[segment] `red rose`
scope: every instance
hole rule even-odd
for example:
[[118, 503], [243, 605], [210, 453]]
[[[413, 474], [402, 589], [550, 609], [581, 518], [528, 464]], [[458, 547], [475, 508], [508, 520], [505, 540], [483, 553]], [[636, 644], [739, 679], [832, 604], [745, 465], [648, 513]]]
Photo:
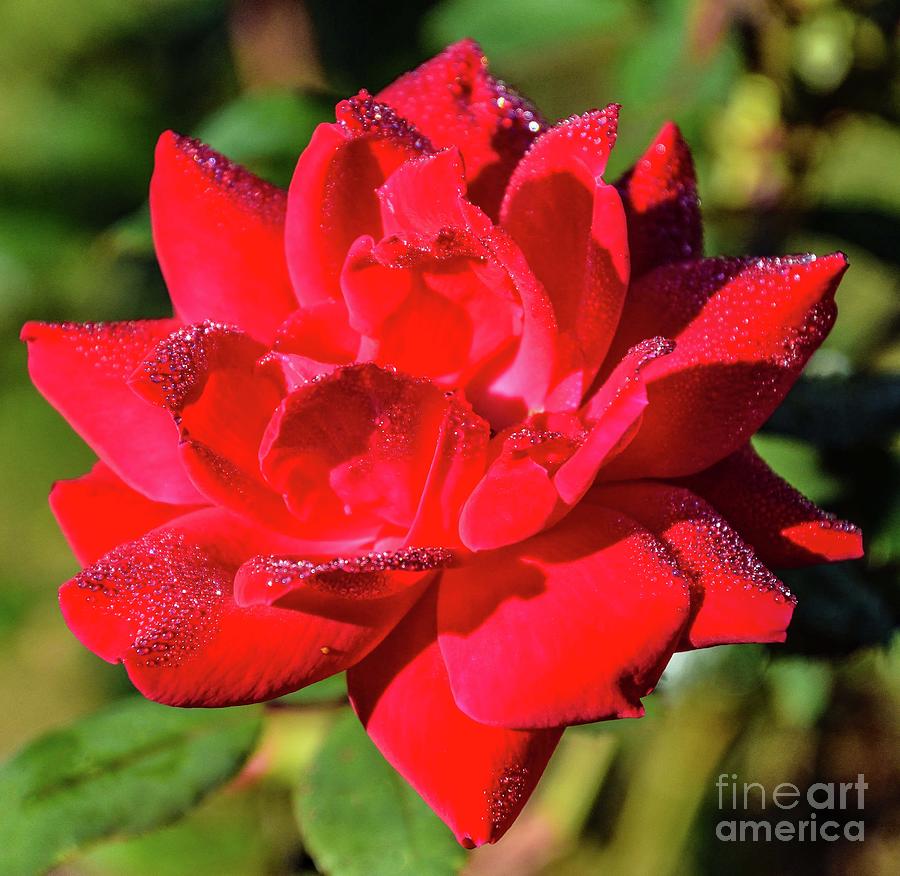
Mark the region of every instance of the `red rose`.
[[289, 193], [276, 189], [198, 142], [167, 132], [159, 142], [150, 196], [155, 244], [176, 313], [172, 319], [108, 324], [26, 325], [32, 380], [101, 457], [92, 473], [54, 487], [50, 504], [85, 569], [59, 591], [64, 619], [83, 643], [106, 660], [122, 663], [145, 696], [171, 705], [218, 706], [266, 700], [346, 669], [352, 704], [378, 747], [468, 846], [494, 841], [507, 829], [532, 791], [566, 724], [637, 715], [674, 651], [725, 643], [782, 641], [795, 600], [767, 568], [860, 556], [860, 532], [816, 508], [769, 469], [747, 442], [782, 399], [835, 320], [834, 290], [847, 265], [842, 255], [750, 259], [702, 258], [700, 213], [690, 154], [675, 125], [667, 124], [634, 167], [613, 185], [601, 177], [616, 136], [617, 105], [548, 126], [530, 104], [489, 75], [479, 48], [467, 40], [372, 97], [364, 92], [337, 105], [337, 123], [320, 125], [301, 156]]

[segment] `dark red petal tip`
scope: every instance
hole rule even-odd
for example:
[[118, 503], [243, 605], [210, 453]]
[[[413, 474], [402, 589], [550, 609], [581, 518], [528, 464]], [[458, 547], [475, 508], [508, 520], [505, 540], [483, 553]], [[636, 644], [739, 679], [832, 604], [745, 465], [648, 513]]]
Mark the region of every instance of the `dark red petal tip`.
[[403, 144], [417, 152], [425, 154], [432, 152], [432, 147], [427, 137], [422, 134], [406, 119], [401, 116], [389, 105], [378, 100], [363, 88], [356, 96], [344, 100], [337, 104], [335, 111], [337, 122], [352, 136], [372, 136], [391, 140]]
[[684, 479], [682, 483], [712, 504], [756, 551], [766, 564], [775, 568], [785, 568], [827, 562], [856, 559], [864, 555], [862, 533], [858, 527], [821, 509], [776, 474], [748, 444], [710, 468]]
[[410, 547], [391, 551], [370, 552], [359, 556], [341, 557], [321, 562], [293, 557], [272, 555], [253, 557], [240, 568], [235, 581], [235, 600], [240, 605], [266, 604], [290, 608], [297, 606], [312, 607], [329, 598], [362, 602], [384, 598], [407, 588], [421, 579], [422, 574], [450, 566], [454, 559], [452, 551], [437, 547]]
[[232, 202], [249, 210], [258, 218], [280, 226], [283, 222], [286, 204], [286, 192], [269, 183], [201, 141], [172, 131], [166, 131], [160, 136], [157, 146], [157, 161], [167, 159], [167, 153], [175, 153], [174, 158], [185, 163], [180, 165], [182, 173], [198, 173], [216, 187], [227, 191], [236, 199]]
[[667, 122], [636, 164], [617, 181], [616, 185], [621, 194], [628, 219], [629, 244], [633, 275], [637, 276], [664, 263], [702, 257], [703, 238], [702, 223], [695, 171], [689, 147], [675, 124]]
[[207, 319], [236, 324], [255, 337], [268, 342], [277, 327], [297, 305], [288, 275], [284, 249], [284, 223], [287, 203], [286, 192], [260, 178], [199, 141], [167, 131], [158, 142], [150, 188], [150, 208], [155, 249], [177, 316], [186, 324]]
[[226, 354], [229, 359], [236, 359], [240, 353], [245, 354], [242, 358], [252, 363], [265, 353], [264, 347], [239, 331], [236, 326], [207, 321], [182, 327], [160, 340], [132, 375], [128, 383], [148, 400], [165, 408], [177, 417], [187, 402], [193, 399], [202, 389], [211, 368], [216, 366], [221, 355]]
[[680, 568], [691, 582], [691, 619], [681, 649], [733, 643], [783, 641], [796, 601], [789, 589], [765, 567], [752, 549], [709, 504], [685, 488], [650, 481], [636, 481], [596, 489], [591, 495], [601, 504], [618, 509], [641, 523], [668, 547]]

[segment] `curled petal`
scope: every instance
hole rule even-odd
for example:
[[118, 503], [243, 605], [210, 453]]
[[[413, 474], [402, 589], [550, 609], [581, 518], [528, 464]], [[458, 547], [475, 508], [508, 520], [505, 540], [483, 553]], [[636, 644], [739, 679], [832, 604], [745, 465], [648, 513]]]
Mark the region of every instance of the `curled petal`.
[[326, 301], [296, 309], [278, 329], [273, 346], [274, 351], [298, 355], [330, 365], [348, 364], [356, 359], [360, 344], [359, 334], [350, 325], [344, 300], [336, 301]]
[[518, 166], [510, 182], [501, 211], [501, 223], [518, 244], [550, 298], [565, 345], [560, 352], [557, 381], [563, 383], [552, 402], [554, 409], [576, 409], [606, 353], [620, 315], [629, 278], [628, 234], [621, 200], [615, 188], [603, 182], [602, 175], [616, 136], [618, 105], [610, 107], [565, 120], [541, 136]]
[[[578, 502], [591, 486], [599, 471], [619, 454], [635, 434], [647, 403], [646, 387], [642, 372], [649, 363], [672, 352], [675, 344], [662, 338], [654, 338], [637, 345], [624, 357], [615, 370], [577, 414], [562, 413], [534, 415], [523, 424], [500, 434], [493, 442], [500, 450], [465, 504], [460, 521], [460, 533], [464, 544], [473, 550], [493, 549], [525, 539], [556, 523]], [[520, 501], [525, 494], [529, 502]]]
[[235, 601], [240, 605], [273, 605], [328, 614], [339, 613], [345, 616], [371, 611], [370, 604], [392, 596], [424, 581], [433, 571], [450, 565], [453, 561], [453, 553], [445, 548], [410, 547], [391, 551], [370, 552], [359, 556], [342, 557], [325, 561], [316, 561], [284, 556], [257, 556], [242, 565], [237, 574], [234, 589]]
[[702, 221], [694, 167], [690, 151], [677, 126], [670, 122], [665, 124], [643, 155], [616, 183], [627, 215], [628, 237], [632, 274], [636, 277], [663, 264], [702, 257], [703, 245]]
[[355, 97], [341, 102], [336, 109], [337, 123], [318, 125], [308, 146], [300, 156], [289, 190], [286, 226], [286, 247], [289, 270], [298, 298], [304, 307], [311, 308], [324, 302], [340, 300], [340, 272], [347, 252], [355, 239], [366, 233], [381, 238], [380, 211], [376, 190], [397, 167], [408, 159], [431, 150], [429, 142], [391, 108], [363, 91]]
[[648, 480], [601, 487], [592, 493], [592, 499], [627, 515], [655, 534], [671, 551], [679, 567], [690, 578], [692, 585], [692, 619], [684, 637], [683, 647], [694, 648], [733, 643], [784, 641], [796, 601], [788, 589], [760, 561], [754, 552], [709, 504], [686, 489]]
[[777, 569], [860, 558], [863, 554], [862, 533], [858, 527], [819, 508], [775, 473], [748, 444], [709, 468], [682, 480], [685, 486], [710, 502], [755, 550], [765, 564]]
[[264, 346], [235, 328], [207, 322], [181, 328], [159, 342], [132, 375], [131, 386], [148, 400], [166, 409], [178, 424], [181, 438], [179, 449], [184, 466], [199, 490], [210, 500], [282, 532], [297, 534], [298, 526], [284, 504], [281, 496], [264, 482], [259, 468], [258, 449], [268, 423], [280, 401], [282, 387], [271, 374], [257, 367], [257, 361], [265, 352]]
[[556, 334], [550, 304], [518, 249], [482, 212], [465, 200], [462, 165], [457, 150], [448, 149], [420, 159], [408, 161], [379, 189], [385, 238], [379, 242], [364, 236], [355, 241], [344, 267], [342, 285], [352, 327], [365, 336], [365, 357], [434, 379], [446, 386], [463, 386], [471, 400], [497, 424], [521, 418], [529, 407], [543, 406], [555, 353]]
[[179, 504], [193, 504], [203, 501], [181, 465], [177, 445], [177, 432], [168, 415], [148, 404], [129, 388], [127, 379], [149, 350], [160, 340], [179, 326], [173, 319], [109, 323], [64, 324], [27, 323], [20, 336], [28, 343], [30, 376], [34, 384], [106, 464], [131, 487], [155, 501]]
[[282, 551], [290, 552], [296, 543], [251, 526], [227, 512], [215, 508], [190, 514], [117, 548], [64, 584], [60, 591], [60, 604], [68, 626], [84, 645], [109, 662], [123, 662], [133, 683], [148, 698], [171, 705], [213, 707], [256, 702], [279, 696], [353, 665], [381, 641], [419, 594], [415, 587], [383, 601], [372, 611], [342, 618], [260, 605], [239, 608], [231, 595], [235, 570], [252, 555]]
[[545, 124], [532, 104], [488, 72], [486, 60], [479, 45], [467, 38], [451, 46], [413, 71], [404, 75], [378, 94], [378, 98], [394, 107], [428, 137], [436, 148], [458, 146], [465, 160], [468, 180], [468, 197], [491, 216], [496, 217], [506, 184], [514, 168]]
[[279, 325], [297, 305], [287, 269], [284, 248], [285, 191], [271, 185], [196, 140], [169, 131], [161, 136], [156, 149], [156, 162], [150, 188], [150, 207], [156, 253], [177, 315], [186, 323], [208, 319], [235, 324], [259, 340], [270, 341]]
[[440, 645], [457, 705], [477, 722], [506, 727], [548, 727], [620, 717], [636, 717], [644, 713], [639, 699], [651, 691], [678, 643], [691, 614], [688, 584], [657, 538], [625, 516], [584, 500], [557, 527], [511, 547], [475, 554], [465, 565], [445, 571], [440, 584], [438, 619]]
[[310, 359], [305, 356], [277, 351], [272, 351], [260, 357], [256, 366], [261, 374], [277, 383], [281, 390], [282, 396], [287, 395], [317, 378], [333, 372], [338, 366], [331, 364]]
[[440, 381], [447, 386], [464, 384], [516, 341], [517, 322], [521, 323], [521, 309], [510, 293], [510, 281], [499, 266], [486, 263], [487, 250], [465, 230], [447, 230], [432, 242], [416, 245], [390, 239], [377, 246], [371, 238], [360, 238], [350, 251], [342, 280], [350, 312], [351, 324], [370, 340], [366, 350], [371, 360]]
[[648, 404], [646, 371], [654, 362], [673, 354], [676, 344], [667, 338], [654, 337], [635, 345], [620, 362], [610, 376], [584, 406], [581, 417], [590, 427], [584, 441], [569, 460], [562, 465], [554, 478], [554, 482], [564, 502], [574, 504], [584, 495], [602, 466], [613, 460], [627, 445], [633, 437]]
[[[268, 482], [285, 496], [288, 505], [307, 530], [345, 538], [360, 534], [402, 537], [416, 518], [427, 479], [444, 432], [444, 423], [457, 405], [464, 413], [468, 431], [486, 435], [489, 427], [459, 400], [448, 395], [427, 380], [416, 379], [369, 364], [343, 367], [296, 390], [282, 402], [270, 423], [260, 449], [261, 468]], [[471, 436], [456, 448], [461, 454], [479, 445]]]
[[89, 473], [78, 478], [55, 482], [49, 498], [50, 506], [59, 525], [78, 560], [84, 564], [91, 563], [118, 545], [135, 539], [175, 518], [199, 509], [199, 505], [180, 505], [153, 501], [130, 487], [102, 462], [97, 462]]
[[469, 848], [497, 841], [514, 821], [536, 785], [561, 735], [562, 730], [511, 730], [486, 726], [471, 719], [455, 704], [436, 637], [434, 591], [433, 587], [374, 653], [347, 673], [351, 702], [367, 732], [381, 752], [453, 831], [460, 843]]
[[836, 313], [834, 293], [847, 264], [842, 253], [824, 257], [804, 256], [749, 260], [720, 258], [666, 265], [641, 277], [631, 288], [610, 359], [642, 337], [661, 332], [677, 342], [676, 352], [649, 365], [645, 372], [649, 404], [637, 436], [603, 475], [611, 479], [638, 477], [676, 477], [700, 471], [741, 447], [777, 407], [833, 324]]

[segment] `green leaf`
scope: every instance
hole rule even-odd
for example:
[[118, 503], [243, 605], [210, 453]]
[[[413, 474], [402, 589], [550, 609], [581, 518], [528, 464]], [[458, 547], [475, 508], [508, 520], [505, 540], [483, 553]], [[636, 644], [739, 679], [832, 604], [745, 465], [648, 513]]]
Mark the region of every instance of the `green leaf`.
[[840, 492], [840, 482], [825, 472], [822, 468], [817, 448], [809, 443], [795, 438], [761, 431], [753, 437], [753, 446], [763, 459], [783, 478], [814, 502], [826, 504], [833, 502]]
[[289, 182], [298, 157], [306, 146], [316, 126], [322, 121], [333, 121], [334, 101], [311, 95], [285, 91], [246, 94], [235, 100], [205, 120], [196, 133], [199, 138], [234, 161], [241, 163], [271, 182], [286, 186]]
[[310, 706], [345, 703], [347, 698], [346, 677], [342, 672], [328, 677], [314, 684], [278, 698], [272, 702], [276, 705], [299, 706]]
[[614, 0], [598, 3], [593, 0], [571, 0], [566, 5], [564, 14], [560, 14], [560, 9], [542, 0], [520, 0], [516, 5], [516, 27], [510, 27], [509, 10], [502, 4], [485, 3], [481, 0], [452, 0], [434, 8], [425, 18], [424, 27], [427, 45], [435, 52], [447, 45], [470, 35], [475, 36], [495, 63], [502, 63], [509, 59], [515, 61], [521, 53], [537, 50], [546, 51], [559, 44], [570, 44], [573, 39], [584, 39], [586, 34], [596, 34], [620, 24], [630, 11], [626, 2]]
[[458, 873], [466, 856], [447, 829], [420, 798], [381, 756], [352, 714], [348, 713], [335, 725], [295, 796], [295, 809], [306, 847], [321, 871], [332, 876], [441, 876]]
[[253, 749], [260, 727], [260, 709], [179, 710], [138, 699], [128, 699], [59, 731], [49, 733], [29, 745], [0, 768], [0, 875], [25, 876], [46, 871], [66, 856], [88, 844], [113, 835], [134, 835], [170, 822], [190, 809], [206, 794], [233, 776]]

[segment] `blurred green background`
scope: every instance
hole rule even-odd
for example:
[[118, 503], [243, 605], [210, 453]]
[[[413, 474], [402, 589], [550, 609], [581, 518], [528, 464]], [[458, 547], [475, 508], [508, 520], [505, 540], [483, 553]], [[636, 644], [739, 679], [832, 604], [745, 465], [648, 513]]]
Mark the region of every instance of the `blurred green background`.
[[[91, 656], [68, 634], [56, 608], [55, 587], [77, 569], [45, 503], [51, 481], [86, 472], [92, 455], [29, 385], [17, 332], [24, 319], [91, 320], [161, 315], [168, 305], [153, 257], [145, 201], [155, 139], [165, 127], [196, 135], [282, 185], [315, 124], [326, 119], [336, 100], [365, 86], [373, 91], [448, 43], [468, 34], [482, 42], [495, 73], [532, 97], [549, 118], [612, 102], [624, 104], [610, 179], [632, 161], [666, 118], [677, 120], [696, 152], [709, 255], [846, 250], [852, 266], [840, 287], [838, 325], [757, 445], [774, 467], [818, 502], [864, 526], [867, 560], [787, 575], [802, 600], [786, 647], [735, 647], [681, 658], [667, 674], [644, 719], [570, 730], [531, 806], [500, 845], [466, 856], [467, 873], [478, 874], [889, 874], [900, 872], [900, 588], [900, 88], [897, 3], [886, 0], [517, 0], [399, 0], [378, 6], [358, 0], [0, 0], [0, 327], [2, 334], [0, 621], [0, 752], [5, 756], [51, 727], [59, 727], [129, 693], [123, 673]], [[339, 686], [268, 709], [261, 743], [244, 774], [172, 826], [77, 853], [59, 869], [68, 874], [272, 874], [317, 872], [314, 828], [305, 829], [302, 789], [322, 775], [321, 743], [342, 712]], [[715, 839], [717, 774], [763, 783], [868, 780], [865, 843], [722, 843]]]

